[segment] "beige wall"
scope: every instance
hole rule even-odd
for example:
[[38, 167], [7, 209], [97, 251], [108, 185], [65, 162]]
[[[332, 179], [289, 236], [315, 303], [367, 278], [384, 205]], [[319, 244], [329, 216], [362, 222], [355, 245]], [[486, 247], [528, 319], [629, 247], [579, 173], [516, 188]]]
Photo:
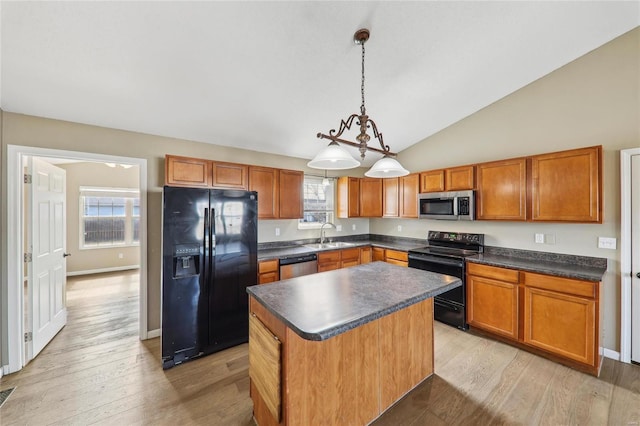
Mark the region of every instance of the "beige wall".
[[[3, 124], [2, 154], [6, 154], [7, 145], [15, 145], [147, 159], [147, 205], [148, 247], [148, 329], [153, 330], [160, 328], [161, 250], [161, 223], [162, 189], [164, 182], [164, 154], [172, 154], [224, 161], [300, 170], [318, 175], [318, 171], [305, 167], [308, 160], [262, 153], [222, 146], [144, 134], [5, 112], [2, 120]], [[296, 220], [278, 220], [274, 221], [260, 221], [258, 232], [259, 242], [296, 240], [306, 238], [317, 238], [319, 231], [297, 231]], [[336, 220], [344, 230], [339, 233], [334, 230], [327, 231], [328, 236], [360, 234], [369, 232], [369, 221], [365, 219]], [[2, 203], [2, 248], [5, 253], [7, 241], [6, 205]], [[2, 268], [3, 291], [6, 291], [6, 268]], [[6, 199], [6, 189], [3, 185], [1, 199]], [[275, 227], [280, 228], [280, 236], [275, 236]], [[362, 175], [362, 169], [351, 173]], [[260, 135], [256, 135], [256, 144], [259, 144]], [[6, 255], [1, 261], [6, 265]], [[7, 178], [4, 170], [1, 178]], [[2, 168], [7, 170], [3, 161]], [[356, 230], [351, 229], [355, 224]]]
[[[340, 220], [344, 232], [329, 231], [329, 235], [348, 235], [368, 232], [401, 236], [424, 237], [428, 229], [480, 232], [487, 234], [487, 244], [500, 246], [605, 257], [610, 259], [610, 271], [605, 280], [605, 346], [616, 351], [619, 347], [619, 252], [595, 248], [597, 236], [619, 236], [619, 182], [618, 151], [623, 148], [636, 147], [640, 144], [638, 124], [638, 58], [640, 30], [636, 29], [608, 44], [442, 131], [400, 154], [399, 159], [409, 170], [416, 171], [600, 144], [605, 148], [605, 222], [601, 225], [545, 225], [503, 222], [450, 223], [424, 220], [364, 219]], [[148, 161], [148, 322], [150, 331], [160, 327], [160, 272], [161, 268], [160, 223], [161, 193], [164, 180], [164, 154], [173, 154], [242, 163], [303, 170], [318, 174], [317, 170], [307, 169], [305, 160], [214, 145], [217, 141], [206, 144], [9, 113], [2, 115], [2, 154], [5, 159], [6, 145], [18, 145], [141, 158]], [[317, 237], [317, 231], [298, 232], [293, 221], [260, 221], [259, 242], [278, 241]], [[533, 245], [533, 232], [556, 233], [556, 245]], [[6, 207], [2, 204], [2, 251], [6, 253]], [[1, 163], [3, 183], [1, 200], [6, 199], [6, 163]], [[6, 294], [6, 273], [4, 271], [2, 294]], [[280, 237], [275, 236], [275, 227], [282, 228]], [[6, 272], [6, 256], [2, 256], [2, 266]], [[348, 174], [361, 176], [362, 170], [357, 170]], [[259, 146], [261, 136], [256, 134], [255, 145]], [[402, 232], [397, 232], [397, 225], [402, 225]]]
[[[424, 220], [372, 220], [370, 226], [372, 233], [407, 235], [426, 235], [427, 229], [485, 233], [487, 245], [608, 258], [609, 267], [604, 282], [604, 347], [619, 352], [620, 319], [620, 250], [597, 249], [598, 236], [620, 238], [620, 177], [619, 158], [621, 149], [640, 147], [640, 29], [636, 29], [588, 54], [400, 153], [398, 160], [411, 171], [425, 170], [596, 145], [602, 145], [604, 152], [604, 222], [600, 225], [572, 224], [544, 224], [479, 221], [471, 223]], [[556, 234], [556, 245], [534, 243], [534, 233]], [[402, 225], [403, 231], [398, 234], [396, 225]]]
[[67, 272], [72, 274], [85, 272], [100, 271], [139, 265], [140, 259], [140, 247], [128, 247], [97, 249], [80, 249], [80, 219], [79, 196], [81, 186], [139, 189], [139, 166], [133, 166], [127, 169], [120, 167], [112, 168], [103, 163], [78, 163], [62, 164], [57, 166], [66, 170], [67, 196], [67, 243], [66, 251], [72, 255], [67, 260]]

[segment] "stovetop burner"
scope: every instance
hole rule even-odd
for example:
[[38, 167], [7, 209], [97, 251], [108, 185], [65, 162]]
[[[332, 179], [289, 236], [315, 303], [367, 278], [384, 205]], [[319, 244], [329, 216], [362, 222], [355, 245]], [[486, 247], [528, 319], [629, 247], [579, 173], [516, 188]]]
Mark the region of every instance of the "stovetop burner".
[[429, 231], [427, 240], [428, 246], [421, 248], [410, 250], [409, 253], [420, 254], [426, 254], [441, 255], [451, 257], [466, 257], [483, 252], [484, 242], [484, 234], [457, 233], [451, 232]]

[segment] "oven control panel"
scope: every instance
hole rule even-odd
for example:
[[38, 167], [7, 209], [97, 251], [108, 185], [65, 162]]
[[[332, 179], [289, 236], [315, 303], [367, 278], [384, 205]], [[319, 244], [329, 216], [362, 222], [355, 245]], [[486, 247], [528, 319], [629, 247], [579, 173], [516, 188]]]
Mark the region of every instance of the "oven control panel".
[[428, 231], [428, 241], [444, 241], [449, 242], [470, 243], [474, 244], [483, 245], [484, 243], [484, 234], [460, 233], [453, 232], [435, 231]]

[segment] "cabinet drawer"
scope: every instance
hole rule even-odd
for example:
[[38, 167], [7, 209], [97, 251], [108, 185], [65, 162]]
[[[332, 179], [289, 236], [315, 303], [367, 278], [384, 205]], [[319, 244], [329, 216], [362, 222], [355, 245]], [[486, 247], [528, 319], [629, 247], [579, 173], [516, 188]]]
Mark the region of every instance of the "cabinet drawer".
[[261, 261], [258, 263], [259, 273], [261, 274], [269, 272], [277, 272], [279, 268], [279, 262], [276, 258], [272, 260]]
[[341, 253], [341, 260], [344, 262], [358, 261], [359, 263], [360, 257], [360, 248], [350, 248], [348, 249], [343, 249]]
[[408, 262], [408, 253], [406, 252], [399, 251], [387, 249], [385, 255], [386, 262], [393, 263], [388, 261], [393, 260], [394, 260], [402, 262]]
[[598, 283], [558, 277], [527, 272], [524, 272], [524, 284], [529, 287], [534, 287], [562, 293], [591, 298], [596, 298]]
[[333, 270], [340, 269], [342, 265], [340, 261], [329, 261], [331, 262], [326, 262], [318, 263], [318, 272], [321, 272]]
[[318, 253], [318, 263], [339, 262], [341, 259], [341, 252], [339, 251], [324, 251], [326, 252], [322, 252]]
[[510, 269], [468, 262], [467, 265], [467, 273], [470, 275], [485, 277], [513, 283], [519, 283], [519, 271]]

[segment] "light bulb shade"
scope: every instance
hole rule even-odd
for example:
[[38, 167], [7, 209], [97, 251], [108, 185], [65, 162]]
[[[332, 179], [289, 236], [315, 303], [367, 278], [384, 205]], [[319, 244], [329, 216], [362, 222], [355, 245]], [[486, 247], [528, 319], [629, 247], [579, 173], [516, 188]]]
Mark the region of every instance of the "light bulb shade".
[[389, 178], [405, 176], [409, 174], [409, 171], [403, 168], [403, 167], [398, 161], [390, 157], [386, 156], [378, 160], [366, 173], [365, 171], [365, 176], [369, 177], [380, 178]]
[[360, 166], [360, 162], [356, 160], [343, 148], [337, 143], [337, 142], [332, 141], [329, 145], [314, 157], [311, 161], [307, 163], [307, 166], [312, 168], [330, 170], [339, 170], [355, 168]]

